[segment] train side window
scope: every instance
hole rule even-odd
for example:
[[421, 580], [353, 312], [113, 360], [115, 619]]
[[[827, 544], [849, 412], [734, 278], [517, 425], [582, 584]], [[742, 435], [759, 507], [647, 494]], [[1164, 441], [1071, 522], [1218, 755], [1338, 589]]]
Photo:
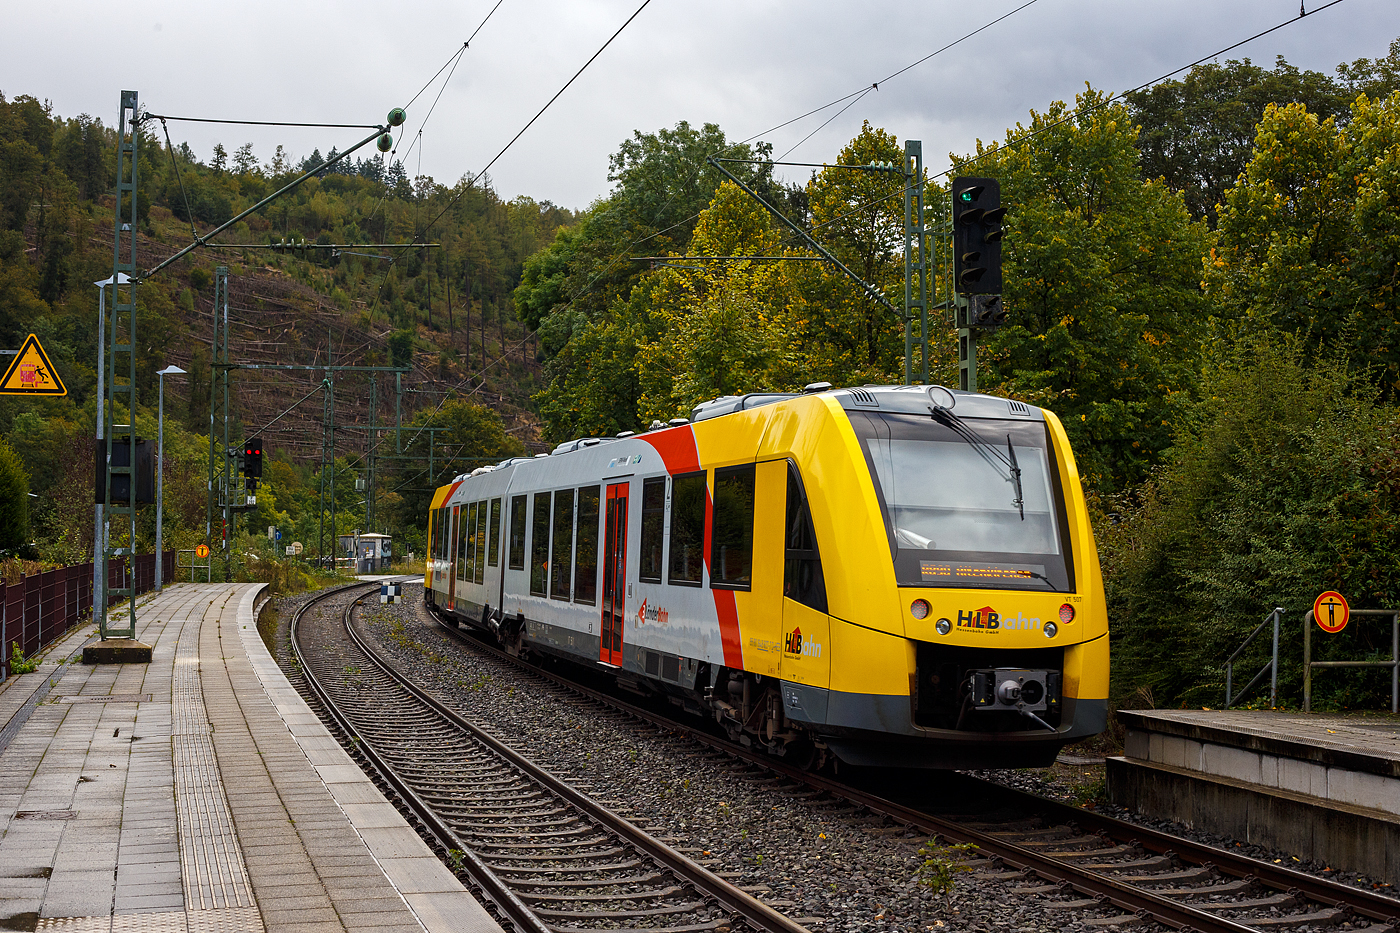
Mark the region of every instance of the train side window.
[[474, 574], [474, 582], [480, 584], [484, 582], [484, 574], [486, 563], [488, 510], [489, 503], [483, 500], [474, 505], [474, 558], [473, 562]]
[[488, 548], [488, 564], [493, 567], [498, 566], [502, 523], [501, 524], [502, 498], [495, 498], [490, 501], [490, 521], [489, 525], [490, 537]]
[[751, 465], [715, 470], [714, 504], [712, 523], [710, 574], [712, 588], [747, 589], [751, 586], [755, 483], [755, 468]]
[[551, 568], [550, 597], [558, 599], [569, 600], [571, 593], [571, 581], [574, 516], [574, 489], [555, 491], [553, 498], [553, 541], [550, 555]]
[[788, 471], [785, 539], [784, 596], [822, 612], [828, 609], [821, 563], [804, 488], [796, 465], [789, 461]]
[[673, 477], [672, 488], [668, 583], [699, 586], [702, 582], [704, 533], [707, 492], [705, 472], [700, 472]]
[[481, 574], [484, 558], [482, 543], [482, 535], [484, 531], [484, 503], [476, 502], [471, 504], [471, 519], [469, 548], [470, 552], [469, 570], [466, 575], [467, 582], [481, 582]]
[[530, 591], [532, 595], [547, 596], [549, 562], [550, 502], [550, 493], [542, 492], [534, 495], [531, 550], [531, 570]]
[[[455, 576], [459, 579], [465, 579], [466, 551], [465, 545], [467, 536], [467, 525], [469, 521], [469, 509], [464, 505], [457, 510], [457, 521], [458, 525], [457, 534], [456, 569]], [[451, 509], [447, 513], [451, 515]]]
[[591, 605], [596, 603], [598, 559], [598, 544], [600, 513], [600, 486], [578, 488], [578, 525], [575, 555], [575, 602]]
[[638, 576], [639, 581], [658, 583], [662, 581], [665, 505], [665, 476], [643, 480], [640, 546], [640, 568]]
[[518, 495], [511, 498], [510, 521], [509, 569], [516, 570], [525, 570], [525, 546], [527, 513], [527, 495]]

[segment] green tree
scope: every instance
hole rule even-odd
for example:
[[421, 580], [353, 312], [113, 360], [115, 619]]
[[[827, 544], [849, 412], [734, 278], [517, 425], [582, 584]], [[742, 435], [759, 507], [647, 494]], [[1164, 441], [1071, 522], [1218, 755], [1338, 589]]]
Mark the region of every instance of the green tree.
[[1064, 420], [1082, 473], [1091, 485], [1110, 490], [1141, 480], [1169, 441], [1172, 398], [1193, 384], [1203, 317], [1198, 264], [1208, 238], [1204, 224], [1191, 221], [1180, 195], [1158, 180], [1143, 180], [1139, 170], [1135, 128], [1125, 106], [1106, 105], [1105, 95], [1091, 89], [1078, 96], [1074, 110], [1057, 101], [1045, 114], [1032, 113], [1031, 125], [1010, 131], [1003, 146], [980, 147], [975, 157], [961, 162], [961, 173], [999, 177], [1003, 203], [1009, 207], [1003, 251], [1008, 324], [983, 341], [989, 389], [1051, 408]]
[[[633, 292], [632, 308], [613, 317], [650, 315], [649, 338], [640, 346], [634, 365], [642, 391], [640, 422], [687, 415], [696, 404], [719, 396], [791, 387], [796, 367], [787, 313], [793, 303], [801, 303], [801, 293], [788, 274], [792, 264], [744, 261], [687, 261], [659, 270]], [[732, 183], [724, 183], [700, 218], [687, 250], [694, 256], [773, 255], [782, 253], [782, 243], [769, 214]]]
[[1339, 65], [1337, 69], [1340, 80], [1345, 83], [1352, 99], [1363, 93], [1374, 100], [1388, 97], [1400, 88], [1400, 37], [1391, 42], [1387, 56], [1373, 59], [1361, 58], [1351, 63]]
[[1171, 189], [1182, 191], [1192, 217], [1215, 221], [1216, 209], [1250, 160], [1256, 125], [1270, 104], [1301, 103], [1322, 116], [1343, 116], [1351, 96], [1343, 86], [1321, 72], [1299, 70], [1279, 57], [1272, 72], [1247, 60], [1197, 65], [1181, 79], [1162, 82], [1147, 89], [1126, 95], [1130, 119], [1141, 127], [1138, 143], [1143, 173], [1149, 178], [1162, 177]]
[[16, 553], [30, 544], [29, 501], [29, 478], [19, 457], [5, 438], [0, 438], [0, 552]]
[[[421, 411], [403, 430], [404, 453], [412, 458], [399, 467], [384, 488], [399, 498], [393, 502], [381, 500], [383, 511], [397, 527], [406, 531], [426, 525], [428, 507], [436, 488], [457, 474], [525, 453], [524, 444], [507, 432], [503, 420], [496, 411], [467, 399], [454, 398], [446, 401], [438, 409]], [[423, 428], [439, 428], [432, 436]], [[430, 442], [432, 446], [432, 461], [429, 457]]]
[[[903, 176], [826, 167], [814, 176], [807, 188], [814, 236], [864, 281], [903, 302]], [[903, 328], [901, 319], [867, 295], [857, 284], [825, 267], [819, 280], [808, 280], [822, 291], [809, 305], [814, 343], [823, 346], [817, 364], [837, 384], [897, 382], [902, 378]], [[904, 156], [895, 136], [865, 122], [859, 135], [842, 149], [834, 162], [838, 165], [868, 165], [874, 161], [902, 164]]]
[[553, 243], [526, 261], [514, 299], [519, 319], [537, 330], [549, 385], [535, 396], [549, 437], [558, 439], [636, 429], [640, 386], [634, 370], [636, 343], [654, 338], [650, 316], [633, 295], [647, 269], [632, 256], [684, 253], [699, 216], [715, 195], [723, 175], [705, 160], [711, 155], [738, 160], [727, 167], [773, 202], [800, 204], [802, 198], [772, 180], [768, 145], [731, 144], [717, 126], [708, 123], [697, 129], [684, 121], [655, 133], [635, 132], [610, 159], [609, 179], [617, 185], [607, 199], [594, 204], [576, 227], [558, 232]]
[[1358, 368], [1374, 367], [1390, 398], [1400, 392], [1400, 301], [1394, 269], [1400, 238], [1400, 94], [1378, 101], [1359, 96], [1344, 126], [1331, 117], [1322, 119], [1299, 104], [1268, 108], [1257, 130], [1254, 155], [1238, 185], [1228, 194], [1220, 220], [1219, 239], [1204, 265], [1207, 295], [1225, 318], [1244, 330], [1270, 329], [1300, 335], [1326, 352], [1347, 352]]

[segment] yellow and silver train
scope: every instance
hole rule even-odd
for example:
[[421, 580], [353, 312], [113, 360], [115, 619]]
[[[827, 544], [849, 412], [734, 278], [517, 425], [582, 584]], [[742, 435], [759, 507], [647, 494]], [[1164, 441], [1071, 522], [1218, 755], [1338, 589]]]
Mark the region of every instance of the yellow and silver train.
[[1008, 399], [923, 386], [832, 389], [820, 383], [799, 395], [759, 394], [720, 398], [645, 434], [575, 440], [542, 455], [478, 469], [438, 489], [432, 503], [424, 598], [457, 621], [490, 630], [511, 650], [553, 654], [609, 673], [623, 686], [715, 718], [736, 739], [811, 766], [832, 755], [849, 764], [957, 768], [1049, 765], [1062, 745], [1095, 734], [1105, 726], [1109, 662], [1106, 611], [1098, 559], [1075, 462], [1062, 426], [1052, 413]]

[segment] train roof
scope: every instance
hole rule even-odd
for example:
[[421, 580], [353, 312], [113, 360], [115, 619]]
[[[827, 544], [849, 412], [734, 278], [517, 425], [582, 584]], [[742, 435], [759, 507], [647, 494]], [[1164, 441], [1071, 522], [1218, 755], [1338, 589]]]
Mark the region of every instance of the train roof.
[[829, 383], [816, 383], [806, 387], [802, 393], [755, 393], [717, 398], [693, 408], [690, 421], [696, 422], [776, 403], [810, 394], [831, 393], [845, 410], [881, 410], [893, 412], [927, 414], [930, 403], [930, 389], [937, 391], [942, 405], [951, 396], [953, 411], [962, 417], [1044, 421], [1043, 412], [1037, 407], [1001, 397], [923, 385], [901, 386], [864, 386], [833, 390]]
[[[814, 394], [829, 394], [846, 410], [880, 411], [899, 413], [927, 414], [931, 405], [931, 389], [945, 406], [951, 398], [951, 407], [959, 417], [1043, 421], [1044, 413], [1040, 408], [1003, 397], [923, 385], [901, 386], [866, 386], [837, 389], [826, 383], [813, 383], [799, 393], [748, 393], [741, 395], [719, 397], [694, 408], [689, 419], [675, 417], [667, 425], [655, 420], [646, 433], [703, 421]], [[453, 477], [456, 482], [516, 465], [609, 444], [639, 435], [627, 430], [615, 436], [578, 438], [557, 445], [552, 451], [529, 457], [510, 458]]]

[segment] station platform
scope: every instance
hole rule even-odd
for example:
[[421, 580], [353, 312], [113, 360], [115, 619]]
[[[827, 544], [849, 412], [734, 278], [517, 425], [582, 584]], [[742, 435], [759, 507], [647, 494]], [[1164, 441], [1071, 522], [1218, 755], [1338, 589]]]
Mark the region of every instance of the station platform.
[[1286, 851], [1391, 884], [1400, 884], [1400, 717], [1384, 713], [1326, 714], [1261, 710], [1187, 711], [1118, 711], [1118, 720], [1127, 728], [1123, 756], [1106, 760], [1108, 785], [1111, 802], [1150, 816], [1175, 820], [1191, 827]]
[[263, 587], [257, 584], [175, 584], [138, 602], [138, 638], [154, 648], [150, 664], [82, 665], [82, 645], [96, 638], [94, 625], [80, 626], [46, 652], [39, 669], [0, 684], [0, 929], [104, 933], [141, 930], [235, 933], [272, 931], [499, 932], [500, 928], [352, 761], [287, 681], [258, 635], [253, 609]]

